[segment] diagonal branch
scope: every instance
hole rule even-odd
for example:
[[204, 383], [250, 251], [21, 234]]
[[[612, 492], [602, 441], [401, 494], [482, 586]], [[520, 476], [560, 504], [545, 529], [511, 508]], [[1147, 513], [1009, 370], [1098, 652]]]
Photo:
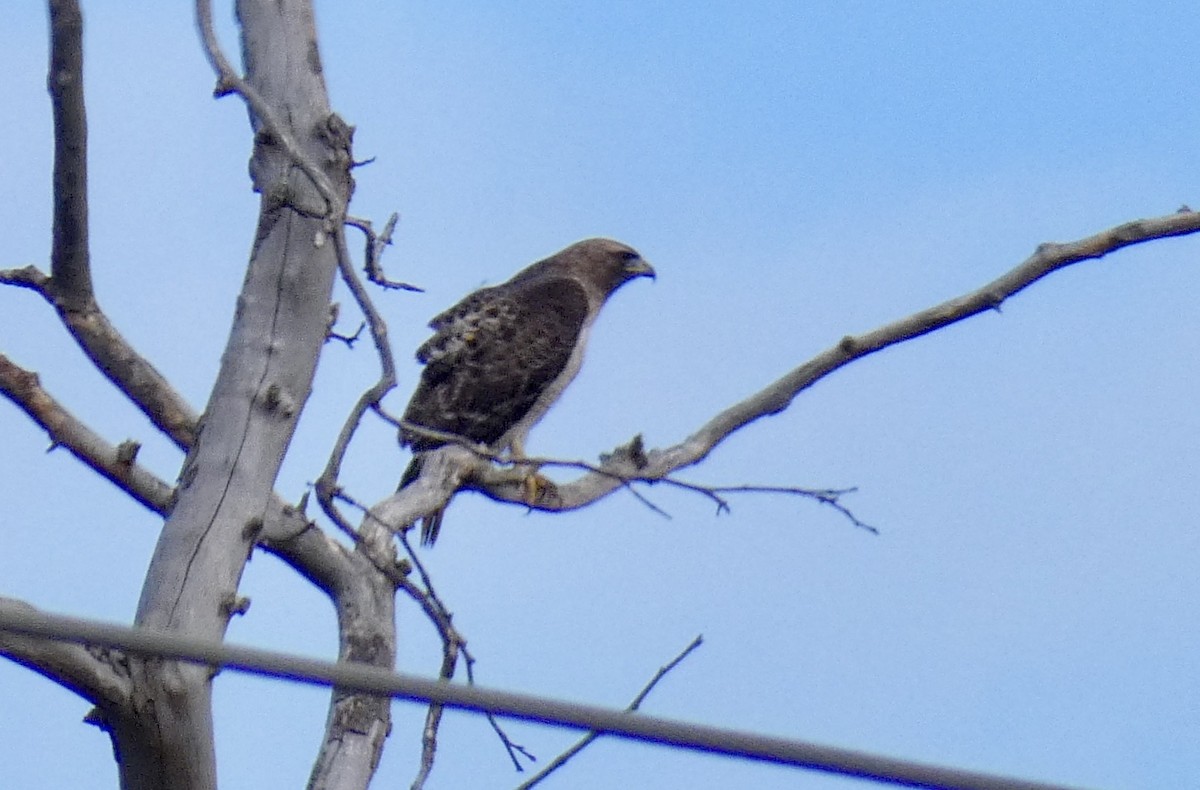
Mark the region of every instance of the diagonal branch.
[[[80, 644], [51, 640], [41, 637], [0, 630], [0, 654], [73, 691], [102, 709], [117, 710], [130, 704], [131, 687], [127, 668], [123, 665], [120, 652], [104, 648], [89, 648]], [[0, 611], [10, 615], [37, 615], [39, 610], [25, 602], [0, 596]]]
[[27, 266], [20, 269], [0, 270], [0, 283], [34, 290], [56, 309], [61, 320], [76, 342], [100, 372], [108, 378], [155, 426], [181, 449], [190, 447], [195, 438], [199, 415], [152, 364], [131, 346], [113, 325], [94, 298], [79, 301], [79, 296], [65, 297], [57, 277], [48, 276], [34, 266]]
[[241, 77], [225, 56], [216, 37], [210, 0], [196, 0], [195, 12], [204, 52], [219, 81], [213, 94], [219, 97], [234, 93], [240, 95], [250, 109], [251, 122], [256, 132], [265, 132], [270, 135], [271, 142], [278, 144], [292, 164], [299, 168], [311, 181], [325, 203], [325, 216], [333, 218], [339, 214], [344, 217], [346, 202], [327, 175], [305, 153], [286, 123], [281, 122], [275, 109], [252, 85]]
[[98, 306], [93, 290], [88, 246], [87, 129], [83, 90], [82, 51], [82, 17], [76, 0], [50, 0], [51, 50], [48, 84], [53, 110], [55, 149], [53, 184], [53, 233], [50, 277], [31, 266], [16, 270], [0, 271], [0, 282], [32, 289], [54, 306], [64, 324], [86, 355], [155, 425], [181, 448], [191, 445], [199, 416], [163, 376], [122, 337]]
[[[596, 730], [590, 730], [587, 734], [545, 766], [542, 770], [518, 786], [515, 790], [528, 790], [538, 784], [553, 772], [561, 767], [599, 737], [601, 733]], [[700, 647], [703, 642], [703, 635], [697, 635], [674, 659], [659, 668], [653, 677], [643, 687], [626, 709], [631, 712], [637, 711], [641, 704], [658, 683], [686, 659], [692, 652]]]
[[857, 336], [849, 336], [754, 394], [722, 411], [677, 445], [640, 454], [616, 452], [595, 472], [590, 472], [569, 483], [555, 485], [555, 490], [535, 504], [526, 503], [524, 485], [507, 470], [483, 468], [478, 464], [458, 476], [472, 481], [471, 487], [494, 499], [552, 511], [581, 508], [634, 481], [654, 482], [683, 467], [696, 464], [733, 433], [760, 418], [784, 411], [798, 394], [837, 369], [887, 347], [911, 340], [988, 310], [998, 310], [1003, 301], [1055, 271], [1083, 261], [1097, 259], [1125, 247], [1157, 239], [1193, 234], [1200, 231], [1200, 213], [1185, 209], [1171, 215], [1129, 222], [1073, 242], [1041, 244], [1030, 258], [984, 287]]
[[130, 440], [114, 446], [97, 434], [54, 399], [41, 385], [37, 374], [19, 367], [0, 353], [0, 392], [27, 414], [29, 418], [49, 434], [52, 442], [51, 449], [62, 446], [86, 465], [123, 490], [145, 507], [164, 516], [170, 511], [174, 498], [174, 489], [136, 461], [138, 445]]

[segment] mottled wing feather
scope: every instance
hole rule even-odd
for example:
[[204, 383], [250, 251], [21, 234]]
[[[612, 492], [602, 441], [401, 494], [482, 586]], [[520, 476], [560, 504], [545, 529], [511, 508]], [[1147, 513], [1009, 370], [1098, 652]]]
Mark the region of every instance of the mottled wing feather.
[[[587, 296], [581, 285], [571, 278], [555, 277], [480, 290], [434, 319], [431, 326], [436, 332], [416, 353], [425, 366], [420, 382], [405, 412], [405, 421], [463, 436], [478, 443], [493, 444], [528, 413], [540, 394], [563, 372], [579, 338], [588, 310]], [[432, 449], [442, 442], [405, 433], [404, 440], [418, 450]]]

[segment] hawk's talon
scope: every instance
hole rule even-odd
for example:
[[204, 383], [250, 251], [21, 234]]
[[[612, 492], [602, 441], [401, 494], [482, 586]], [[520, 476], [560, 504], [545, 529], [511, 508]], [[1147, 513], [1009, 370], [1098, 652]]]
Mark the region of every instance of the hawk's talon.
[[523, 500], [525, 504], [531, 507], [543, 502], [545, 498], [557, 496], [557, 487], [555, 483], [534, 470], [525, 476], [523, 480]]

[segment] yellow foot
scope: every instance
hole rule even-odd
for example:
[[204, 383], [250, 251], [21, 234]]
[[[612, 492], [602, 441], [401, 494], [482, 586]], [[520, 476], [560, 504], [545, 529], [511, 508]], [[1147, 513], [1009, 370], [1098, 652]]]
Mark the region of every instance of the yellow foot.
[[524, 500], [527, 505], [533, 506], [542, 502], [544, 498], [556, 496], [558, 487], [551, 480], [542, 476], [535, 470], [531, 470], [525, 477], [523, 481], [524, 493]]

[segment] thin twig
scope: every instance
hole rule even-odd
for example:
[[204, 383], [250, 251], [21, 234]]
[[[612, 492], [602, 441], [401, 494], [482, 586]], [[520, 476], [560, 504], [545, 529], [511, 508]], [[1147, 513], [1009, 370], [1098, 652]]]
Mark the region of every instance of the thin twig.
[[847, 507], [840, 502], [840, 497], [857, 491], [856, 487], [841, 489], [812, 489], [801, 487], [757, 485], [723, 486], [712, 486], [687, 482], [671, 476], [660, 478], [663, 483], [707, 496], [717, 502], [717, 512], [731, 512], [730, 504], [719, 494], [724, 493], [747, 493], [788, 494], [813, 499], [838, 511], [856, 527], [878, 535], [880, 531], [875, 527], [863, 522]]
[[364, 315], [380, 364], [380, 374], [376, 382], [362, 393], [348, 415], [331, 450], [326, 466], [315, 484], [318, 501], [324, 512], [336, 519], [334, 497], [338, 489], [340, 470], [351, 441], [367, 410], [377, 407], [380, 402], [396, 385], [396, 372], [386, 324], [357, 275], [352, 262], [343, 227], [339, 225], [333, 233], [339, 271], [343, 280]]
[[353, 349], [354, 345], [360, 338], [366, 326], [366, 322], [361, 322], [359, 326], [352, 335], [344, 335], [337, 332], [330, 328], [326, 339], [338, 341], [345, 344], [349, 348]]
[[[527, 790], [538, 784], [550, 774], [562, 766], [599, 737], [601, 733], [595, 730], [591, 730], [577, 742], [555, 758], [536, 774], [518, 786], [515, 790]], [[627, 708], [630, 712], [638, 710], [641, 704], [653, 689], [665, 676], [686, 659], [689, 654], [701, 646], [703, 639], [702, 634], [698, 636], [673, 659], [665, 665], [661, 666], [655, 674], [635, 697]]]
[[[401, 530], [394, 533], [407, 556], [401, 569], [392, 564], [379, 562], [369, 550], [366, 555], [379, 571], [386, 575], [398, 591], [402, 591], [414, 601], [433, 625], [443, 643], [443, 659], [438, 676], [444, 680], [452, 679], [460, 653], [465, 664], [469, 686], [475, 684], [474, 669], [475, 658], [467, 648], [467, 641], [453, 624], [453, 615], [434, 588], [431, 576], [408, 540], [406, 531]], [[437, 732], [443, 713], [443, 706], [435, 701], [430, 703], [422, 736], [422, 755], [418, 772], [413, 783], [414, 789], [423, 786], [432, 770], [437, 744]], [[509, 737], [493, 714], [485, 711], [485, 716], [501, 741], [518, 771], [523, 770], [519, 756], [533, 761], [537, 758]], [[365, 520], [374, 521], [386, 529], [390, 526], [377, 519], [372, 511], [342, 491], [337, 497], [363, 511]], [[357, 532], [347, 526], [343, 527], [362, 546]], [[413, 581], [409, 573], [415, 570], [420, 580], [420, 586]]]
[[258, 124], [267, 130], [291, 160], [311, 181], [326, 204], [324, 216], [334, 219], [344, 215], [345, 209], [344, 202], [325, 173], [305, 155], [286, 125], [280, 122], [273, 109], [259, 93], [239, 75], [225, 56], [216, 37], [210, 0], [196, 0], [196, 17], [204, 51], [218, 79], [215, 95], [224, 96], [233, 93], [239, 94], [249, 107]]
[[389, 280], [383, 272], [381, 260], [386, 247], [392, 244], [392, 237], [399, 218], [398, 213], [393, 213], [385, 224], [383, 232], [376, 235], [371, 222], [365, 219], [347, 216], [346, 223], [362, 231], [366, 237], [364, 261], [364, 269], [369, 281], [386, 289], [404, 290], [414, 292], [424, 292], [423, 288], [405, 282]]
[[[458, 653], [463, 657], [469, 685], [475, 685], [474, 667], [475, 659], [468, 648], [466, 640], [452, 623], [452, 614], [433, 588], [431, 577], [409, 542], [406, 532], [399, 532], [398, 539], [422, 581], [423, 589], [409, 582], [399, 587], [406, 593], [422, 608], [437, 630], [443, 643], [442, 677], [448, 680], [453, 675]], [[423, 734], [423, 749], [420, 776], [427, 776], [431, 769], [435, 751], [437, 730], [443, 713], [442, 706], [437, 703], [431, 703], [427, 715], [426, 724]], [[517, 771], [524, 771], [518, 755], [535, 762], [537, 758], [522, 746], [511, 739], [492, 713], [486, 712], [486, 718], [507, 752]]]
[[[790, 494], [813, 499], [836, 510], [848, 519], [854, 526], [875, 534], [879, 534], [878, 528], [859, 520], [850, 509], [841, 503], [840, 498], [845, 495], [857, 492], [857, 487], [841, 489], [810, 489], [798, 487], [782, 486], [743, 485], [739, 486], [716, 486], [710, 490], [720, 493], [765, 493]], [[670, 478], [671, 484], [679, 484], [678, 480]]]

